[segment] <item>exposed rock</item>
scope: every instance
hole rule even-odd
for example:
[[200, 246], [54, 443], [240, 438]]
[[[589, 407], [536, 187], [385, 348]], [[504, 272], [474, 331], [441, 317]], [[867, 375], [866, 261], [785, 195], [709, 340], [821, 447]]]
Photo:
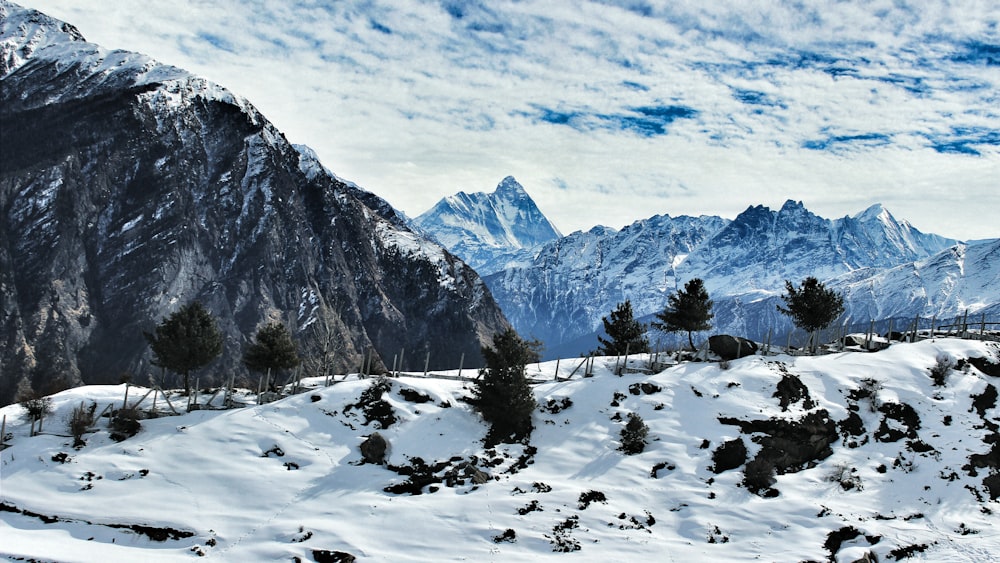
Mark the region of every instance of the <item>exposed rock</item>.
[[992, 384], [988, 384], [981, 394], [970, 396], [973, 400], [973, 407], [978, 413], [980, 417], [985, 417], [986, 410], [996, 407], [998, 396], [998, 391]]
[[747, 461], [747, 450], [745, 444], [742, 439], [738, 438], [737, 439], [724, 442], [721, 446], [714, 451], [712, 456], [713, 462], [712, 471], [717, 474], [728, 470], [737, 468]]
[[742, 421], [725, 417], [718, 419], [721, 423], [739, 426], [743, 434], [754, 435], [751, 440], [763, 446], [754, 460], [768, 460], [778, 474], [796, 472], [804, 468], [815, 466], [818, 461], [830, 456], [833, 452], [830, 445], [838, 439], [836, 424], [829, 418], [829, 414], [825, 409], [805, 414], [800, 420], [771, 419], [752, 421]]
[[[917, 439], [917, 431], [920, 427], [919, 415], [910, 405], [903, 403], [884, 403], [878, 409], [884, 416], [874, 435], [875, 440], [882, 442], [895, 442], [903, 438]], [[894, 424], [889, 423], [894, 420]]]
[[339, 551], [329, 550], [321, 550], [313, 549], [311, 553], [315, 562], [318, 563], [352, 563], [356, 561], [356, 557], [348, 553]]
[[756, 343], [745, 338], [728, 335], [714, 335], [708, 338], [708, 344], [709, 350], [723, 360], [732, 360], [756, 354], [758, 347]]
[[981, 372], [992, 377], [1000, 377], [1000, 363], [984, 357], [976, 357], [972, 358], [968, 358], [968, 362]]
[[379, 465], [384, 465], [386, 460], [386, 455], [389, 445], [386, 439], [380, 433], [374, 432], [360, 445], [360, 449], [364, 462]]
[[783, 411], [787, 411], [789, 405], [797, 402], [802, 401], [802, 407], [807, 410], [813, 408], [815, 405], [811, 398], [807, 387], [801, 381], [798, 377], [786, 371], [777, 385], [777, 390], [772, 396], [779, 399], [779, 403]]

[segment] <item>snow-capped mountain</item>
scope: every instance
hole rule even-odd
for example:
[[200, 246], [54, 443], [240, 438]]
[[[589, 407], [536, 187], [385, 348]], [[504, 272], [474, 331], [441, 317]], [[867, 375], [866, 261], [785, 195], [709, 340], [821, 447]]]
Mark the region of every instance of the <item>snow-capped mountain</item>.
[[484, 275], [504, 267], [506, 260], [520, 252], [560, 238], [561, 234], [537, 207], [535, 203], [525, 190], [511, 175], [502, 180], [493, 193], [476, 192], [471, 194], [463, 192], [444, 198], [429, 210], [412, 220], [414, 226], [432, 237]]
[[0, 404], [9, 400], [19, 379], [27, 377], [39, 390], [58, 377], [69, 383], [118, 381], [124, 374], [143, 382], [161, 370], [150, 367], [148, 347], [142, 333], [187, 302], [200, 300], [218, 320], [226, 344], [214, 378], [241, 371], [241, 350], [262, 323], [281, 320], [292, 329], [304, 359], [348, 367], [373, 353], [375, 365], [403, 349], [440, 350], [430, 364], [452, 365], [465, 353], [471, 366], [494, 332], [509, 326], [477, 274], [444, 249], [410, 230], [385, 201], [337, 178], [295, 148], [248, 101], [209, 81], [135, 53], [108, 50], [86, 42], [72, 25], [0, 0], [0, 301]]
[[967, 312], [977, 320], [984, 314], [991, 318], [1000, 315], [1000, 239], [955, 245], [925, 259], [882, 270], [872, 268], [858, 270], [831, 280], [830, 285], [842, 291], [849, 306], [846, 313], [850, 318], [862, 320], [873, 319], [896, 318], [915, 315], [945, 319]]
[[[619, 303], [629, 298], [638, 317], [649, 316], [663, 309], [669, 294], [679, 290], [688, 279], [701, 277], [715, 302], [715, 330], [762, 340], [769, 331], [782, 334], [792, 327], [775, 309], [774, 302], [783, 291], [785, 279], [797, 283], [809, 275], [827, 281], [853, 272], [870, 274], [931, 256], [958, 242], [922, 232], [899, 220], [878, 204], [856, 215], [830, 221], [809, 212], [801, 202], [788, 201], [777, 212], [764, 206], [752, 206], [731, 221], [715, 217], [655, 217], [634, 223], [621, 231], [598, 227], [587, 233], [575, 233], [539, 248], [530, 262], [516, 263], [484, 278], [512, 324], [521, 332], [546, 342], [551, 354], [575, 354], [593, 349], [602, 319]], [[901, 316], [928, 315], [929, 308], [896, 308], [878, 305], [876, 310], [895, 310]], [[986, 291], [981, 298], [993, 303], [1000, 302], [996, 291]], [[878, 302], [894, 299], [892, 289], [873, 297]]]
[[667, 296], [677, 285], [675, 266], [729, 221], [714, 216], [674, 217], [663, 215], [636, 222], [618, 231], [605, 227], [596, 227], [587, 232], [576, 232], [541, 247], [531, 260], [488, 275], [484, 279], [512, 323], [523, 334], [547, 343], [547, 354], [556, 354], [558, 344], [592, 332], [616, 304], [629, 298], [638, 314], [649, 314], [662, 308]]
[[875, 205], [857, 215], [834, 220], [822, 218], [807, 210], [802, 203], [789, 200], [777, 211], [761, 206], [749, 207], [691, 254], [678, 269], [685, 280], [695, 277], [702, 278], [710, 292], [717, 295], [739, 295], [754, 292], [770, 292], [783, 289], [784, 280], [798, 281], [808, 275], [824, 280], [861, 268], [887, 268], [927, 257], [958, 242], [954, 240], [922, 233], [904, 221], [898, 221], [880, 205]]
[[[0, 408], [9, 435], [0, 454], [0, 557], [18, 561], [230, 561], [605, 561], [993, 561], [1000, 550], [1000, 443], [997, 398], [1000, 352], [994, 343], [949, 339], [896, 344], [878, 353], [847, 352], [817, 357], [751, 356], [723, 365], [712, 362], [683, 363], [656, 373], [615, 375], [616, 358], [595, 358], [590, 378], [575, 370], [578, 360], [530, 364], [527, 375], [544, 381], [531, 388], [537, 401], [530, 443], [484, 448], [487, 426], [468, 402], [470, 382], [408, 374], [381, 380], [339, 376], [326, 388], [322, 377], [304, 381], [309, 390], [262, 406], [244, 389], [234, 395], [243, 408], [173, 413], [159, 394], [154, 416], [140, 421], [131, 437], [101, 419], [82, 433], [80, 443], [64, 434], [71, 411], [122, 407], [126, 385], [80, 387], [52, 396], [54, 410], [37, 436], [17, 405]], [[621, 452], [623, 430], [632, 414], [649, 429], [641, 453]], [[154, 411], [148, 389], [131, 387], [127, 403], [143, 413]], [[377, 433], [386, 446], [384, 461], [367, 452]], [[219, 408], [222, 397], [202, 394], [197, 402]], [[632, 359], [631, 367], [647, 366], [645, 357]], [[172, 393], [175, 407], [185, 399]]]

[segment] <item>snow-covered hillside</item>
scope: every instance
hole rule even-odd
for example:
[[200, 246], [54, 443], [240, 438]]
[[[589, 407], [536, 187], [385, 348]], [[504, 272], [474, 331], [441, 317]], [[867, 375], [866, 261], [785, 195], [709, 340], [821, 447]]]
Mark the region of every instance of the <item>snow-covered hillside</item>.
[[[651, 375], [613, 375], [615, 358], [597, 359], [593, 376], [555, 380], [556, 362], [528, 366], [539, 405], [530, 444], [483, 449], [485, 425], [467, 403], [470, 382], [407, 376], [389, 379], [380, 404], [371, 391], [380, 380], [353, 377], [269, 404], [229, 410], [208, 410], [144, 420], [139, 434], [116, 443], [101, 420], [80, 449], [65, 434], [65, 419], [73, 406], [123, 404], [125, 386], [85, 386], [53, 396], [56, 412], [33, 438], [16, 405], [2, 408], [11, 446], [0, 453], [0, 554], [12, 559], [75, 561], [172, 561], [185, 559], [347, 561], [347, 553], [361, 561], [530, 561], [581, 558], [590, 561], [751, 561], [854, 560], [870, 551], [881, 560], [987, 561], [1000, 551], [997, 383], [1000, 346], [994, 343], [942, 339], [897, 345], [878, 353], [842, 353], [819, 357], [753, 356], [730, 363], [684, 363]], [[649, 427], [648, 446], [638, 455], [619, 452], [621, 430], [628, 413], [638, 413]], [[387, 465], [363, 464], [359, 444], [376, 431], [389, 441]], [[941, 386], [934, 386], [930, 369], [949, 364]], [[559, 376], [569, 378], [578, 360], [558, 363]], [[768, 462], [778, 469], [770, 486]], [[144, 390], [132, 387], [129, 404]], [[748, 491], [747, 472], [759, 494]], [[380, 415], [386, 426], [365, 420]]]

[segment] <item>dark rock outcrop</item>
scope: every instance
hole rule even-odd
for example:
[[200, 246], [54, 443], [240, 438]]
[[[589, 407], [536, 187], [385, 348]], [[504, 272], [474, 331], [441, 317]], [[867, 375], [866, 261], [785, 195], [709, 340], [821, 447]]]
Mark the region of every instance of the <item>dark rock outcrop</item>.
[[796, 472], [816, 465], [819, 461], [828, 457], [833, 453], [831, 446], [838, 438], [836, 423], [830, 419], [827, 410], [819, 410], [807, 414], [798, 420], [789, 420], [773, 418], [765, 420], [745, 421], [724, 417], [719, 419], [720, 423], [738, 426], [744, 434], [753, 435], [752, 440], [762, 446], [754, 460], [754, 467], [771, 467], [776, 474]]
[[794, 403], [801, 401], [803, 409], [812, 409], [815, 405], [810, 396], [808, 389], [801, 381], [798, 377], [786, 371], [777, 385], [776, 391], [772, 396], [779, 399], [779, 404], [783, 411], [787, 411], [789, 406]]
[[384, 465], [386, 460], [386, 455], [389, 445], [385, 438], [377, 432], [371, 435], [360, 445], [360, 449], [364, 462], [379, 465]]
[[737, 439], [724, 442], [721, 446], [714, 451], [712, 456], [713, 464], [711, 471], [718, 474], [728, 470], [737, 468], [745, 463], [747, 458], [747, 450], [745, 444], [742, 439], [738, 438]]
[[728, 335], [714, 335], [709, 337], [708, 342], [709, 350], [723, 360], [733, 360], [756, 354], [758, 347], [756, 343], [747, 339], [740, 337]]
[[401, 350], [431, 350], [431, 369], [454, 366], [465, 353], [468, 367], [494, 332], [509, 326], [478, 274], [446, 251], [408, 230], [385, 202], [316, 168], [305, 170], [300, 152], [246, 101], [209, 82], [137, 54], [106, 50], [88, 43], [71, 26], [6, 2], [0, 4], [0, 65], [0, 319], [0, 405], [10, 400], [18, 380], [26, 376], [38, 387], [60, 376], [74, 383], [115, 383], [126, 373], [141, 383], [155, 373], [142, 333], [187, 302], [199, 300], [216, 316], [224, 337], [223, 357], [200, 374], [203, 383], [242, 371], [241, 351], [260, 325], [278, 319], [290, 326], [308, 368], [316, 372], [325, 360], [335, 369], [357, 368], [371, 351], [376, 365]]

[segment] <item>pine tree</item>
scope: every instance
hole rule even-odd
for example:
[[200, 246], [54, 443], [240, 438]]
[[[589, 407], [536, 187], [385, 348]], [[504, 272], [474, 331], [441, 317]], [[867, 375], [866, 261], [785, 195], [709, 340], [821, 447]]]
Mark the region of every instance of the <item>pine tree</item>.
[[500, 443], [513, 443], [528, 439], [533, 428], [531, 416], [537, 405], [526, 377], [526, 365], [538, 358], [537, 343], [523, 341], [512, 328], [493, 336], [493, 347], [483, 347], [482, 351], [486, 365], [481, 371], [474, 392], [473, 402], [484, 418], [491, 426], [486, 438], [486, 444], [490, 446]]
[[629, 455], [639, 454], [643, 452], [648, 441], [646, 441], [649, 429], [642, 418], [637, 413], [629, 413], [626, 424], [621, 431], [621, 443], [620, 450]]
[[671, 294], [668, 298], [668, 304], [662, 312], [656, 314], [657, 321], [652, 322], [652, 326], [666, 332], [687, 332], [691, 350], [695, 350], [692, 334], [695, 331], [710, 330], [712, 326], [709, 321], [714, 317], [712, 310], [713, 303], [710, 299], [703, 282], [700, 278], [693, 278], [686, 283], [683, 290]]
[[258, 330], [255, 337], [255, 342], [246, 349], [243, 356], [243, 362], [250, 371], [264, 372], [268, 370], [290, 369], [298, 366], [300, 362], [295, 345], [287, 328], [281, 322], [275, 322], [267, 325]]
[[598, 336], [601, 347], [597, 350], [597, 355], [614, 356], [636, 353], [645, 353], [649, 351], [649, 344], [646, 334], [647, 326], [635, 320], [630, 300], [627, 300], [623, 303], [619, 303], [615, 310], [611, 312], [610, 317], [603, 317], [604, 331], [608, 335], [608, 339]]
[[206, 365], [222, 353], [222, 337], [215, 320], [199, 302], [194, 302], [173, 313], [158, 325], [153, 334], [143, 333], [149, 343], [154, 355], [153, 364], [183, 375], [185, 394], [190, 393], [189, 373]]
[[813, 276], [805, 279], [798, 289], [787, 279], [785, 283], [787, 293], [781, 297], [787, 307], [777, 306], [778, 310], [784, 314], [790, 316], [795, 326], [810, 333], [813, 350], [816, 345], [816, 333], [832, 324], [844, 311], [843, 296], [827, 288]]

